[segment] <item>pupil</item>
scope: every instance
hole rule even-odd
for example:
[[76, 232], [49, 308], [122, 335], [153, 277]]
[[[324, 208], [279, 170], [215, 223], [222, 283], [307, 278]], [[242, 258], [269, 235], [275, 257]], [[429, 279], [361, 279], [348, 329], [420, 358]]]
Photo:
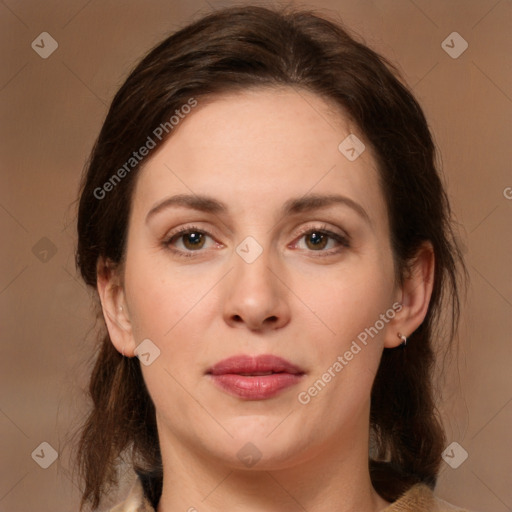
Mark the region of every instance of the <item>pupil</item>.
[[202, 239], [201, 241], [202, 234], [200, 233], [190, 233], [185, 237], [186, 245], [198, 246], [201, 243]]
[[322, 234], [314, 233], [310, 233], [308, 241], [315, 247], [321, 247], [325, 246], [325, 236]]
[[318, 244], [321, 240], [322, 235], [319, 236], [318, 234], [314, 233], [313, 233], [309, 236], [311, 236], [311, 240], [312, 240], [314, 244]]

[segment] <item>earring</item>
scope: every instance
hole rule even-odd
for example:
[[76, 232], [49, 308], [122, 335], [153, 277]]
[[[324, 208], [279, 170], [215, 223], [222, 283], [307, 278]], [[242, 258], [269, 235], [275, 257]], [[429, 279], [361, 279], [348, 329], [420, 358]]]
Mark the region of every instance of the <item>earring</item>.
[[407, 343], [407, 337], [404, 335], [400, 333], [397, 333], [397, 335], [402, 341], [401, 346], [405, 347]]

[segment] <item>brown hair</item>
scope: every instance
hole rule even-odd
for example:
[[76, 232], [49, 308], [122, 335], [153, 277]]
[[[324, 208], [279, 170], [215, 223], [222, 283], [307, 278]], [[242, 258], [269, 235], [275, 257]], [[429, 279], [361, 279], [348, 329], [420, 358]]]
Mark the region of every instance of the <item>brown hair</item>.
[[[390, 63], [363, 44], [356, 41], [341, 25], [307, 11], [288, 9], [275, 10], [248, 6], [219, 10], [181, 29], [153, 49], [136, 67], [115, 96], [92, 153], [82, 185], [78, 217], [77, 265], [85, 282], [95, 289], [99, 257], [117, 264], [123, 260], [133, 189], [141, 164], [129, 172], [101, 199], [97, 192], [159, 126], [190, 100], [247, 88], [287, 86], [312, 92], [342, 107], [361, 130], [373, 148], [379, 168], [381, 187], [387, 203], [397, 278], [402, 279], [419, 246], [427, 240], [432, 244], [436, 262], [433, 294], [425, 321], [409, 338], [406, 349], [385, 350], [372, 391], [370, 421], [372, 445], [370, 468], [374, 488], [387, 500], [392, 501], [417, 481], [434, 487], [445, 439], [436, 413], [432, 383], [435, 339], [453, 339], [459, 313], [458, 268], [465, 269], [450, 224], [450, 207], [435, 163], [435, 148], [423, 112]], [[162, 487], [162, 466], [153, 403], [147, 391], [137, 358], [126, 358], [117, 352], [106, 333], [102, 338], [88, 388], [94, 405], [82, 428], [76, 462], [85, 485], [81, 505], [98, 506], [103, 495], [117, 482], [117, 464], [124, 456], [142, 478], [146, 491], [156, 507]], [[441, 332], [439, 314], [448, 310], [448, 330]]]

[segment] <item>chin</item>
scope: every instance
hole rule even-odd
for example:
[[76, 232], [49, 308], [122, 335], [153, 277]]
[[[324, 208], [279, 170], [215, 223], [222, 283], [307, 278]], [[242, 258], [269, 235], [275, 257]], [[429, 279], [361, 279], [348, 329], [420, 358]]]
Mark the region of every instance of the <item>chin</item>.
[[284, 416], [278, 421], [274, 418], [263, 418], [259, 417], [253, 421], [240, 422], [237, 429], [228, 429], [234, 438], [227, 438], [211, 447], [215, 456], [224, 461], [230, 467], [234, 469], [253, 470], [263, 470], [268, 471], [288, 468], [308, 458], [306, 454], [314, 443], [303, 431], [286, 428], [282, 425], [275, 429]]

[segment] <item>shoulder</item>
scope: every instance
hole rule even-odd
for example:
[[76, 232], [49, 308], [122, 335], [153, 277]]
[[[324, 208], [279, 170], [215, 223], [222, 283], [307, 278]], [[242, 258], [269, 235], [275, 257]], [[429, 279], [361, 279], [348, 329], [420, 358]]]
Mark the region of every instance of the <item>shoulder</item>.
[[431, 489], [427, 486], [423, 484], [417, 484], [410, 489], [398, 500], [385, 508], [383, 512], [467, 512], [471, 511], [456, 507], [439, 498], [435, 497]]
[[134, 483], [126, 499], [114, 507], [108, 512], [156, 512], [146, 497], [145, 498], [143, 487], [140, 478], [137, 478]]

